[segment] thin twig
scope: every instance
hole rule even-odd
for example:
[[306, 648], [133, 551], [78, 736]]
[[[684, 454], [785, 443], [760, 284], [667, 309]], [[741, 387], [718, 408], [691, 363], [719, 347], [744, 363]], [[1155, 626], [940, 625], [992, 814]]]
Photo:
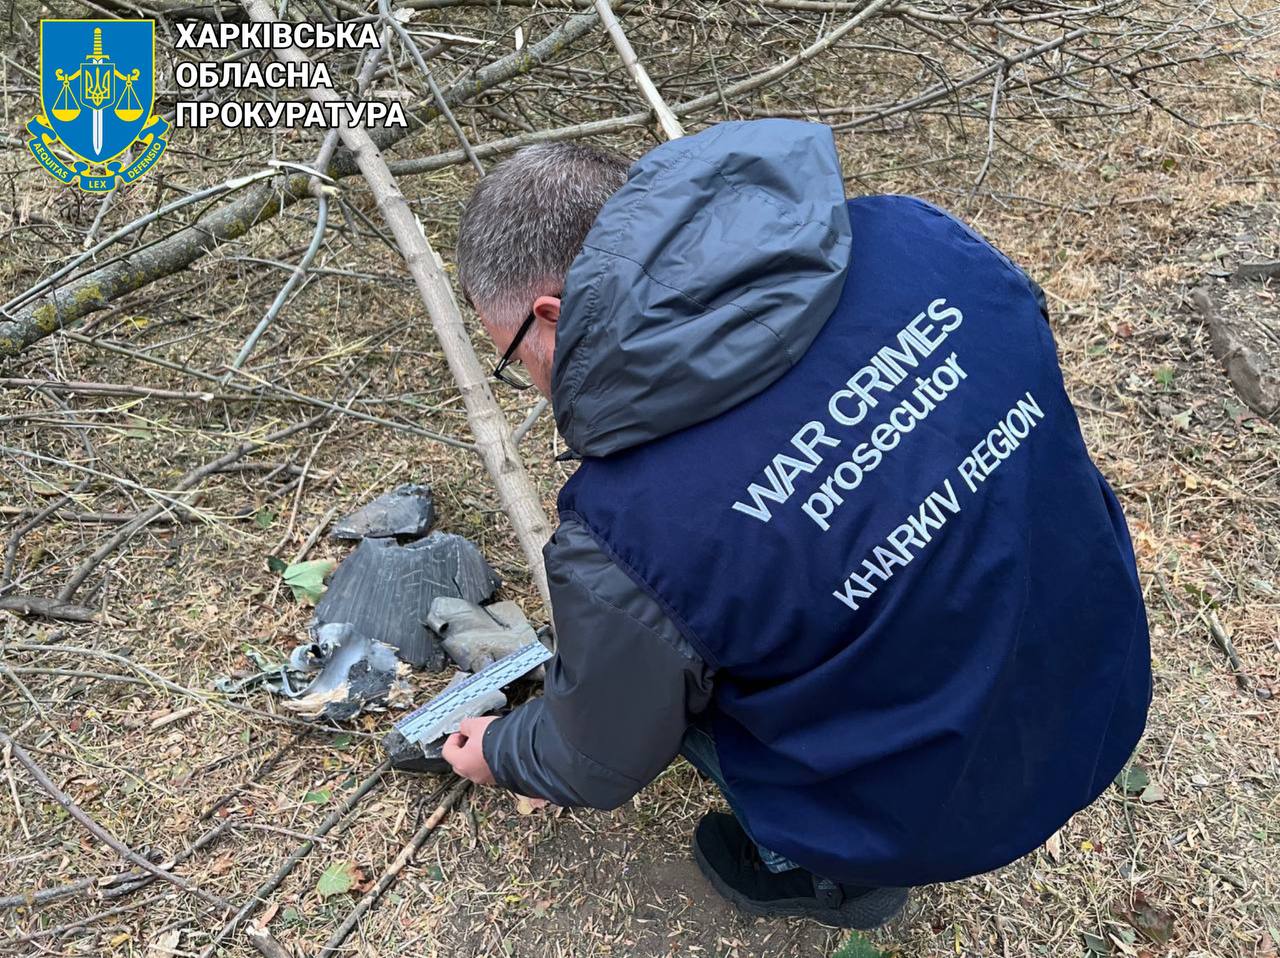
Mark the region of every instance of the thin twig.
[[975, 195], [982, 185], [986, 178], [991, 166], [995, 150], [995, 133], [999, 101], [1007, 71], [1002, 69], [996, 73], [993, 85], [988, 117], [986, 154], [969, 196]]
[[512, 442], [518, 445], [536, 423], [549, 404], [548, 398], [542, 397], [529, 412], [524, 420], [514, 431], [512, 435]]
[[[5, 909], [43, 905], [66, 897], [76, 897], [86, 892], [102, 891], [99, 897], [106, 899], [119, 897], [138, 890], [155, 881], [156, 876], [148, 872], [133, 870], [110, 876], [85, 878], [50, 888], [0, 898], [0, 909]], [[160, 863], [159, 867], [169, 870], [184, 862], [223, 835], [236, 822], [231, 817], [220, 822], [166, 862]]]
[[[223, 378], [224, 384], [231, 379], [235, 371], [242, 367], [267, 329], [282, 309], [290, 293], [307, 274], [322, 244], [328, 221], [331, 184], [334, 180], [317, 172], [311, 183], [311, 189], [318, 201], [316, 224], [310, 244], [280, 290], [266, 313], [246, 340]], [[371, 80], [383, 54], [384, 45], [366, 54], [357, 79], [357, 93], [363, 94]], [[327, 168], [338, 140], [337, 130], [330, 130], [326, 134], [312, 168], [318, 171]]]
[[11, 766], [12, 750], [10, 746], [5, 746], [3, 753], [6, 775], [15, 812], [24, 836], [27, 841], [31, 841], [31, 833], [26, 820], [25, 812], [18, 793]]
[[455, 135], [468, 159], [481, 177], [485, 176], [485, 170], [475, 154], [468, 139], [458, 122], [442, 92], [439, 88], [416, 43], [390, 9], [389, 0], [379, 0], [379, 11], [384, 21], [397, 35], [409, 51], [429, 87], [433, 100]]
[[1243, 664], [1230, 636], [1224, 628], [1213, 610], [1208, 608], [1203, 614], [1213, 638], [1220, 649], [1227, 658], [1232, 668], [1237, 685], [1241, 690], [1248, 691], [1250, 687], [1250, 681]]
[[88, 395], [108, 395], [135, 398], [147, 398], [206, 403], [214, 400], [243, 402], [254, 400], [253, 396], [224, 393], [180, 391], [125, 384], [78, 381], [61, 381], [45, 379], [0, 377], [0, 390], [27, 388], [46, 390], [58, 393]]
[[328, 222], [329, 206], [329, 197], [322, 194], [318, 199], [316, 222], [311, 241], [299, 262], [278, 292], [271, 305], [245, 341], [224, 377], [224, 382], [230, 380], [234, 371], [242, 367], [256, 347], [257, 343], [284, 306], [290, 294], [307, 273], [323, 242]]
[[61, 938], [70, 932], [94, 926], [107, 919], [123, 914], [142, 911], [164, 898], [169, 893], [165, 892], [150, 897], [134, 904], [112, 908], [69, 923], [42, 929], [10, 939], [13, 943], [27, 943], [51, 937]]

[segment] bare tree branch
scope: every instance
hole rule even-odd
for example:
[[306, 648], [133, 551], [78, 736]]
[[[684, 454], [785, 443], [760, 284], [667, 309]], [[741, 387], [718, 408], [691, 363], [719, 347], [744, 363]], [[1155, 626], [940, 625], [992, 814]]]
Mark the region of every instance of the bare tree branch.
[[595, 7], [629, 74], [653, 109], [667, 139], [671, 140], [684, 136], [683, 129], [655, 86], [639, 59], [610, 6], [609, 0], [595, 0]]
[[23, 765], [43, 790], [97, 838], [133, 864], [214, 906], [227, 911], [232, 909], [231, 903], [194, 885], [186, 879], [170, 871], [157, 866], [122, 843], [83, 810], [64, 792], [54, 784], [29, 754], [4, 731], [0, 729], [0, 745], [11, 750], [12, 755]]
[[[536, 490], [526, 472], [505, 417], [493, 396], [485, 373], [476, 356], [439, 257], [431, 247], [373, 139], [364, 129], [343, 126], [340, 130], [342, 140], [351, 151], [396, 242], [415, 281], [465, 405], [477, 449], [490, 474], [528, 562], [532, 578], [548, 608], [551, 604], [541, 550], [552, 532]], [[246, 0], [245, 8], [254, 21], [268, 23], [276, 20], [265, 0]], [[278, 48], [273, 52], [281, 62], [303, 64], [309, 59], [297, 48]], [[313, 88], [306, 92], [321, 103], [338, 99], [332, 90]]]

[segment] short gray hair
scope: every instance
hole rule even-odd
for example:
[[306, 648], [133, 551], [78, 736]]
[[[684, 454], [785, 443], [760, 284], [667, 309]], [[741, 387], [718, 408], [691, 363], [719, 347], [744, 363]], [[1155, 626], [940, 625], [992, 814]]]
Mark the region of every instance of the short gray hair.
[[547, 281], [559, 285], [582, 246], [587, 233], [607, 199], [623, 185], [630, 162], [614, 152], [582, 144], [549, 143], [523, 148], [480, 180], [467, 203], [460, 222], [456, 255], [460, 284], [473, 304], [498, 322], [516, 323], [537, 295], [548, 294]]

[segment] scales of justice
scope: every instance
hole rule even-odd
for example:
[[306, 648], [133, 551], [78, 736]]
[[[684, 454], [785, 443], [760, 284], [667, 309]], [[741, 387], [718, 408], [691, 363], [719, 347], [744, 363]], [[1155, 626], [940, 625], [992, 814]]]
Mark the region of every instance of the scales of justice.
[[[55, 72], [56, 79], [61, 82], [61, 89], [51, 110], [54, 117], [67, 123], [78, 118], [83, 107], [87, 106], [92, 112], [92, 141], [95, 159], [102, 159], [104, 112], [108, 103], [118, 119], [125, 122], [135, 121], [142, 116], [143, 108], [132, 84], [140, 78], [140, 71], [135, 69], [128, 73], [122, 73], [102, 50], [102, 28], [94, 28], [92, 50], [76, 72], [69, 75], [59, 68]], [[78, 77], [81, 97], [77, 97], [72, 85]], [[119, 85], [115, 81], [123, 84], [117, 96], [112, 96]]]

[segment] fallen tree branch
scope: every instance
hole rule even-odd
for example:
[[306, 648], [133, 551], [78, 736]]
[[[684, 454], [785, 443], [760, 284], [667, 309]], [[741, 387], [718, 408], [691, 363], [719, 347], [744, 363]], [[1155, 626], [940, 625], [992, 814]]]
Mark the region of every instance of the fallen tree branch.
[[293, 958], [292, 954], [271, 935], [266, 929], [251, 927], [246, 930], [246, 937], [253, 946], [266, 958]]
[[108, 247], [168, 214], [188, 205], [225, 194], [278, 174], [277, 170], [268, 168], [188, 194], [132, 221], [69, 261], [34, 285], [5, 303], [0, 309], [0, 313], [6, 313], [17, 308], [32, 297], [45, 290]]
[[[374, 141], [366, 130], [343, 126], [339, 134], [357, 163], [413, 277], [463, 401], [477, 450], [486, 466], [528, 562], [531, 576], [548, 609], [551, 603], [541, 551], [551, 533], [538, 493], [526, 472], [503, 413], [490, 391], [488, 378], [476, 356], [439, 257], [432, 248]], [[265, 23], [275, 22], [274, 14], [264, 0], [246, 0], [245, 7], [254, 21]], [[307, 64], [309, 58], [295, 47], [275, 48], [274, 55], [285, 64]], [[307, 92], [316, 102], [324, 103], [339, 99], [331, 89], [311, 88]]]
[[82, 622], [94, 622], [98, 614], [95, 610], [44, 596], [28, 595], [12, 595], [0, 597], [0, 610], [8, 611], [21, 616], [31, 616], [54, 620]]
[[1276, 261], [1242, 264], [1236, 269], [1233, 275], [1236, 279], [1251, 280], [1280, 279], [1280, 260]]
[[[874, 0], [856, 15], [782, 63], [713, 92], [671, 106], [670, 110], [675, 117], [688, 116], [722, 104], [727, 98], [752, 91], [779, 79], [809, 62], [873, 16], [889, 14], [891, 0]], [[475, 146], [475, 156], [486, 158], [515, 151], [525, 146], [616, 133], [631, 127], [642, 126], [649, 122], [653, 113], [646, 111], [542, 131], [535, 131]], [[449, 151], [435, 156], [393, 161], [387, 166], [394, 175], [412, 175], [435, 171], [464, 161], [467, 157], [460, 151]], [[1046, 52], [1073, 37], [1059, 39], [1033, 52]], [[973, 83], [991, 73], [987, 71], [966, 79]], [[857, 122], [869, 122], [882, 117], [873, 116]]]
[[[40, 890], [7, 896], [0, 899], [0, 909], [23, 907], [31, 908], [64, 898], [77, 896], [85, 892], [96, 892], [103, 890], [97, 897], [105, 899], [118, 897], [139, 890], [154, 881], [157, 876], [139, 869], [103, 877], [87, 878]], [[180, 852], [158, 866], [162, 869], [169, 870], [184, 862], [197, 852], [216, 840], [234, 824], [234, 820], [228, 817], [207, 831]]]
[[9, 748], [12, 754], [46, 793], [96, 837], [126, 859], [146, 871], [197, 897], [206, 903], [228, 911], [232, 909], [231, 904], [220, 897], [200, 888], [184, 878], [154, 864], [128, 847], [113, 836], [82, 809], [65, 793], [54, 784], [29, 754], [4, 731], [0, 729], [0, 745]]

